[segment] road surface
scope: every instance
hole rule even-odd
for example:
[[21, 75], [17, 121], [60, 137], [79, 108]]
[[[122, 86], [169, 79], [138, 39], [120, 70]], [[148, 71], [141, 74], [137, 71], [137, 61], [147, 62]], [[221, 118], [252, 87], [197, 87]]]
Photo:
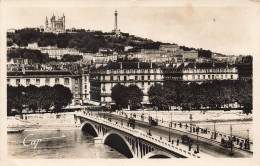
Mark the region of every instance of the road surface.
[[[246, 151], [235, 148], [233, 148], [234, 155], [230, 157], [230, 153], [231, 149], [222, 147], [219, 142], [217, 142], [198, 136], [198, 141], [199, 149], [200, 151], [205, 153], [214, 157], [221, 158], [233, 157], [234, 158], [249, 158], [253, 156], [253, 153], [247, 152]], [[162, 136], [163, 138], [168, 140], [169, 138], [169, 128], [161, 126], [150, 126], [148, 123], [137, 120], [136, 119], [136, 124], [135, 128], [138, 129], [149, 132], [148, 131], [150, 127], [151, 131], [151, 134], [154, 135]], [[197, 135], [192, 134], [188, 133], [184, 133], [183, 131], [174, 130], [176, 129], [172, 128], [170, 130], [171, 139], [173, 139], [175, 143], [177, 139], [179, 139], [181, 144], [181, 136], [185, 134], [189, 136], [193, 141], [192, 149], [196, 149], [197, 143]], [[123, 121], [123, 125], [127, 125], [128, 118], [123, 117], [118, 115], [115, 115], [107, 113], [99, 113], [102, 114], [101, 116], [106, 118], [111, 117], [112, 121], [118, 122], [120, 125], [122, 120]], [[188, 145], [187, 148], [188, 150]]]

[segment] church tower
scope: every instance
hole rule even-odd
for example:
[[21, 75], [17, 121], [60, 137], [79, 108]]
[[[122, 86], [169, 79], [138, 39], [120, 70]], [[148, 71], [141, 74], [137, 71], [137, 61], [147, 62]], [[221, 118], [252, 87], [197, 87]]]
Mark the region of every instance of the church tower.
[[48, 27], [48, 20], [46, 15], [45, 27], [46, 30]]

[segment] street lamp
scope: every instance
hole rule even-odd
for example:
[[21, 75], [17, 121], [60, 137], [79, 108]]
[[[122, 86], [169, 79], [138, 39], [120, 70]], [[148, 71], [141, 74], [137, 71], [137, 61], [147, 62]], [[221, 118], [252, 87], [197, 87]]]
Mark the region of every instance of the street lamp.
[[199, 153], [199, 149], [198, 140], [198, 136], [199, 130], [197, 130], [197, 153]]
[[170, 129], [170, 123], [169, 126], [169, 141], [167, 142], [171, 142], [171, 138]]
[[232, 132], [232, 125], [230, 125], [230, 132], [231, 144], [230, 148], [231, 147], [230, 155], [233, 156], [234, 154], [233, 149], [233, 145]]
[[214, 140], [216, 140], [216, 132], [215, 125], [216, 121], [214, 121], [214, 138], [213, 136]]
[[171, 128], [172, 126], [172, 112], [171, 114]]
[[157, 122], [158, 122], [157, 109], [156, 107], [156, 118]]
[[192, 132], [192, 128], [191, 124], [192, 120], [192, 114], [190, 114], [190, 132]]
[[250, 150], [250, 146], [249, 135], [249, 129], [247, 130], [248, 138], [248, 150]]

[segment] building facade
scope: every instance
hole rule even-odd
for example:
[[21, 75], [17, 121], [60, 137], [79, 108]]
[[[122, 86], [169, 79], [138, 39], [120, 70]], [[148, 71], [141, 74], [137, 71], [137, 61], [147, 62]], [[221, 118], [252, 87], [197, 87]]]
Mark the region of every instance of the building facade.
[[91, 87], [90, 92], [91, 96], [91, 100], [99, 100], [103, 106], [107, 105], [109, 103], [113, 103], [111, 96], [112, 91], [111, 91], [114, 86], [118, 83], [127, 86], [134, 84], [138, 86], [142, 90], [144, 94], [143, 101], [144, 105], [149, 103], [148, 98], [148, 91], [150, 87], [156, 83], [163, 83], [163, 74], [160, 68], [156, 65], [152, 63], [137, 62], [133, 62], [129, 63], [127, 62], [123, 63], [115, 62], [114, 63], [110, 63], [104, 66], [100, 66], [100, 67], [91, 71], [90, 76], [90, 83]]
[[179, 81], [194, 82], [194, 81], [199, 83], [200, 82], [210, 81], [217, 80], [238, 80], [239, 78], [238, 70], [236, 66], [228, 64], [229, 63], [182, 63], [180, 64], [173, 64], [166, 66], [168, 67], [163, 68], [164, 78], [165, 80], [170, 81]]
[[7, 72], [7, 85], [15, 86], [19, 86], [20, 85], [25, 86], [34, 85], [38, 87], [47, 85], [48, 86], [53, 86], [57, 84], [63, 85], [64, 86], [70, 89], [73, 95], [73, 99], [71, 105], [77, 105], [81, 104], [81, 97], [82, 87], [81, 76], [68, 71], [24, 71], [22, 72]]

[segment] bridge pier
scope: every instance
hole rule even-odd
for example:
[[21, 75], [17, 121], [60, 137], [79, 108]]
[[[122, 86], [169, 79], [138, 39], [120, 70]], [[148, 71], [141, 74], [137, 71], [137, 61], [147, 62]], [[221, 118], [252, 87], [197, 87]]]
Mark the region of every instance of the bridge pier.
[[97, 144], [103, 144], [103, 137], [97, 136], [99, 137], [95, 137], [94, 139], [94, 143]]

